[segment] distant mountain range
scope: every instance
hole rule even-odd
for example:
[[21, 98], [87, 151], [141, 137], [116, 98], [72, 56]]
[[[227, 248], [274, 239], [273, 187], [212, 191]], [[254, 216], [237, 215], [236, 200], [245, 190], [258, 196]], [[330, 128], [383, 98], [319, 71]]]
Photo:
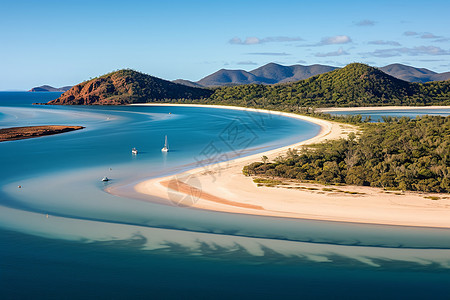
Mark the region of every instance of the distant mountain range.
[[399, 64], [391, 64], [380, 68], [378, 68], [387, 74], [400, 79], [410, 82], [419, 82], [423, 83], [433, 81], [444, 81], [450, 79], [450, 72], [441, 73], [437, 73], [432, 71], [425, 68], [417, 68], [405, 65]]
[[232, 70], [222, 69], [212, 74], [211, 74], [196, 82], [178, 79], [178, 80], [173, 81], [178, 83], [190, 86], [203, 87], [230, 86], [246, 84], [271, 84], [292, 82], [306, 79], [312, 76], [328, 72], [336, 69], [336, 67], [321, 65], [317, 65], [305, 66], [301, 65], [285, 66], [274, 63], [270, 63], [251, 71], [239, 70]]
[[[274, 63], [270, 63], [256, 69], [250, 71], [240, 70], [232, 70], [222, 69], [212, 74], [207, 76], [196, 82], [180, 79], [173, 82], [194, 87], [205, 87], [228, 86], [247, 84], [272, 84], [293, 82], [305, 79], [337, 69], [337, 67], [322, 65], [312, 65], [308, 66], [300, 65], [285, 66]], [[379, 69], [391, 76], [410, 82], [415, 82], [444, 81], [450, 79], [450, 72], [442, 73], [437, 73], [424, 68], [417, 68], [400, 64], [392, 64], [379, 68]]]
[[73, 87], [71, 86], [65, 86], [60, 88], [56, 88], [48, 85], [41, 85], [43, 86], [35, 87], [29, 90], [29, 92], [65, 92], [71, 89]]
[[[251, 71], [222, 69], [201, 79], [197, 82], [181, 79], [174, 80], [171, 82], [185, 86], [198, 88], [207, 87], [231, 86], [247, 84], [274, 84], [294, 82], [309, 78], [313, 76], [329, 72], [339, 68], [336, 67], [316, 64], [307, 66], [301, 65], [284, 66], [276, 63], [269, 63]], [[401, 64], [391, 64], [386, 66], [377, 68], [389, 75], [410, 82], [416, 82], [423, 83], [433, 81], [445, 81], [450, 79], [450, 72], [439, 73], [423, 68], [418, 68]], [[71, 86], [56, 88], [46, 85], [32, 88], [31, 92], [49, 91], [62, 92], [69, 90]]]

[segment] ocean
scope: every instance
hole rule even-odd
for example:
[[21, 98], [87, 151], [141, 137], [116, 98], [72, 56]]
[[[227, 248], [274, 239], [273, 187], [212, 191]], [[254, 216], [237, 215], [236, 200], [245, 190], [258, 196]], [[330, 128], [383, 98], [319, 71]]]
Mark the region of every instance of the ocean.
[[[196, 167], [207, 167], [213, 161], [223, 161], [280, 147], [313, 137], [320, 131], [317, 125], [279, 115], [211, 108], [149, 106], [86, 107], [31, 106], [32, 102], [45, 102], [58, 97], [58, 93], [0, 92], [0, 128], [19, 126], [54, 124], [81, 125], [86, 129], [54, 136], [0, 143], [0, 294], [2, 299], [35, 298], [55, 299], [102, 298], [113, 299], [136, 298], [239, 298], [390, 299], [447, 299], [450, 292], [450, 230], [439, 229], [373, 225], [249, 216], [196, 210], [189, 208], [163, 205], [110, 195], [103, 190], [109, 186], [130, 185], [144, 178], [174, 174]], [[165, 154], [160, 151], [167, 135], [171, 152]], [[136, 147], [140, 153], [135, 156], [131, 154], [131, 147]], [[100, 180], [105, 175], [112, 180], [105, 183]]]

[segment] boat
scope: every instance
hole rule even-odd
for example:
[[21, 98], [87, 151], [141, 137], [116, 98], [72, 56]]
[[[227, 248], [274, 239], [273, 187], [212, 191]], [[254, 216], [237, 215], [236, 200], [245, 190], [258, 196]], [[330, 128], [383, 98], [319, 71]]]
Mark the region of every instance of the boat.
[[109, 178], [105, 176], [105, 177], [102, 178], [102, 181], [105, 182], [109, 181]]
[[167, 152], [169, 151], [167, 139], [167, 134], [165, 137], [165, 142], [164, 147], [160, 150], [163, 152]]
[[132, 154], [136, 154], [134, 155], [138, 154], [138, 150], [136, 148], [132, 148]]

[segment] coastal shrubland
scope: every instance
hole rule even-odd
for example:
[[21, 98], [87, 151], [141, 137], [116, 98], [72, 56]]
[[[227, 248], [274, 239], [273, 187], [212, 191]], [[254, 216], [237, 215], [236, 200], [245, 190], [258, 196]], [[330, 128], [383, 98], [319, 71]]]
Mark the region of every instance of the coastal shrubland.
[[402, 118], [386, 118], [386, 122], [362, 125], [362, 134], [358, 138], [353, 133], [346, 139], [341, 139], [308, 146], [298, 150], [290, 149], [284, 156], [280, 156], [272, 162], [255, 162], [244, 167], [243, 174], [277, 180], [277, 178], [286, 178], [316, 182], [324, 184], [345, 184], [378, 187], [388, 189], [446, 193], [450, 192], [450, 117], [432, 116], [423, 116], [416, 119]]

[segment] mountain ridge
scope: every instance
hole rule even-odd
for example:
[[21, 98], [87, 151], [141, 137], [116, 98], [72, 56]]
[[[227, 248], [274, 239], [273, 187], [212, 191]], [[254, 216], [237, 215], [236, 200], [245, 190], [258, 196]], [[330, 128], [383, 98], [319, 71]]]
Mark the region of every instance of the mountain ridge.
[[[250, 71], [240, 70], [221, 69], [197, 81], [193, 81], [182, 79], [176, 79], [171, 82], [191, 87], [204, 88], [239, 85], [244, 84], [280, 84], [298, 81], [305, 79], [337, 69], [338, 67], [317, 64], [309, 65], [296, 65], [286, 66], [271, 62], [267, 64]], [[445, 81], [450, 79], [450, 72], [438, 73], [425, 68], [420, 68], [396, 63], [377, 68], [388, 74], [388, 75], [410, 82], [418, 82], [423, 83], [433, 81]], [[46, 85], [33, 88], [30, 91], [36, 92], [41, 91], [57, 91], [64, 92], [70, 89], [71, 86], [56, 88]]]
[[433, 81], [444, 81], [450, 79], [450, 72], [438, 73], [425, 68], [419, 68], [405, 65], [397, 63], [378, 68], [387, 74], [392, 76], [406, 81], [413, 82], [419, 82], [423, 83]]
[[[210, 87], [231, 86], [245, 84], [274, 84], [294, 82], [332, 71], [339, 68], [337, 67], [317, 64], [309, 65], [297, 65], [285, 66], [271, 62], [253, 70], [247, 71], [239, 69], [221, 69], [195, 82], [180, 79], [176, 81], [177, 83], [200, 87]], [[396, 63], [377, 68], [388, 74], [399, 79], [411, 82], [419, 82], [423, 83], [433, 81], [444, 81], [450, 79], [450, 72], [439, 73], [423, 68], [419, 68]]]

